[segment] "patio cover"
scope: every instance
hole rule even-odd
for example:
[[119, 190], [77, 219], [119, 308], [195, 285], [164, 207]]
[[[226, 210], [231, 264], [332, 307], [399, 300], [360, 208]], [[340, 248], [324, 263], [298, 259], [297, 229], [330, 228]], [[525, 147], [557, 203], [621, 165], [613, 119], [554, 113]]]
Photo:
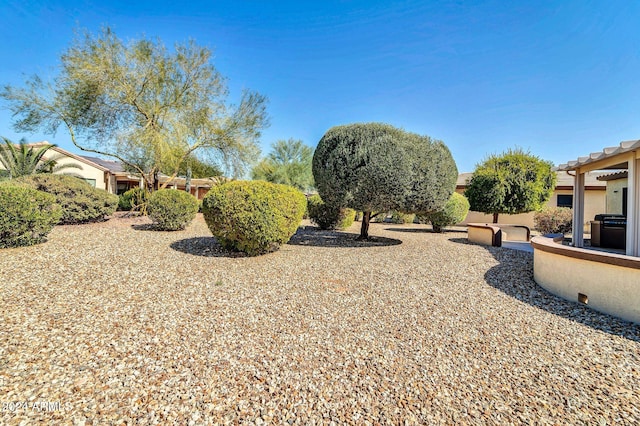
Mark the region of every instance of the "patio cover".
[[[619, 146], [606, 148], [601, 151], [558, 166], [555, 170], [562, 171], [575, 171], [573, 194], [573, 224], [584, 224], [584, 201], [585, 173], [595, 170], [628, 170], [628, 184], [626, 244], [626, 254], [632, 256], [640, 256], [640, 140], [622, 141]], [[573, 226], [572, 239], [574, 247], [583, 247], [584, 243], [583, 226]]]

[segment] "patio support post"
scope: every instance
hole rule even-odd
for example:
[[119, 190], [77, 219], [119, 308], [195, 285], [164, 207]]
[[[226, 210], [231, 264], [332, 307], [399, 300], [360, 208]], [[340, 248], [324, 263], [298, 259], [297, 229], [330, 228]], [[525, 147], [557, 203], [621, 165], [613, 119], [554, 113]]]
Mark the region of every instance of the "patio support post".
[[575, 247], [584, 247], [584, 202], [585, 180], [585, 174], [578, 169], [574, 177], [573, 198], [573, 209], [572, 244]]
[[626, 254], [630, 256], [640, 256], [640, 225], [639, 227], [640, 213], [640, 160], [636, 159], [636, 152], [631, 152], [628, 162], [627, 219], [626, 242]]

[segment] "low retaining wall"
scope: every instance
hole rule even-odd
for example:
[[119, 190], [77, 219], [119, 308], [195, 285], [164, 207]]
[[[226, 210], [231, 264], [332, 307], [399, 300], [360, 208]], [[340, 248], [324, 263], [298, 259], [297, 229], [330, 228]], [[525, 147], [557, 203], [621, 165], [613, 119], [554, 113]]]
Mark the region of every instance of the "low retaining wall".
[[468, 238], [469, 242], [497, 247], [500, 247], [502, 243], [502, 232], [497, 225], [473, 223], [467, 224], [468, 232]]
[[530, 240], [530, 231], [529, 227], [523, 225], [501, 224], [475, 223], [467, 223], [468, 233], [468, 240], [473, 243], [495, 246], [496, 247], [501, 247], [503, 241], [524, 241], [526, 242]]
[[542, 287], [554, 294], [567, 300], [584, 304], [598, 311], [640, 324], [640, 258], [566, 246], [544, 237], [533, 237], [532, 242], [534, 250], [534, 280]]

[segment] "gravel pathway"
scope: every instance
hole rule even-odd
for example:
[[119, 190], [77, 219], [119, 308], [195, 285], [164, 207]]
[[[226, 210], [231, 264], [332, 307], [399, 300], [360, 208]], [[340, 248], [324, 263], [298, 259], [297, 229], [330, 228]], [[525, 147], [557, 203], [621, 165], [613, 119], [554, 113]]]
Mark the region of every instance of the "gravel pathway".
[[370, 244], [353, 241], [358, 223], [345, 233], [319, 231], [310, 226], [302, 228], [290, 243], [277, 252], [252, 259], [222, 252], [199, 215], [185, 232], [150, 232], [144, 218], [116, 218], [101, 224], [56, 227], [46, 243], [33, 247], [0, 250], [0, 403], [0, 424], [179, 424], [636, 424], [640, 422], [640, 327], [556, 298], [533, 283], [531, 253], [467, 244], [464, 232], [431, 233], [422, 225], [371, 224], [371, 234], [380, 238]]

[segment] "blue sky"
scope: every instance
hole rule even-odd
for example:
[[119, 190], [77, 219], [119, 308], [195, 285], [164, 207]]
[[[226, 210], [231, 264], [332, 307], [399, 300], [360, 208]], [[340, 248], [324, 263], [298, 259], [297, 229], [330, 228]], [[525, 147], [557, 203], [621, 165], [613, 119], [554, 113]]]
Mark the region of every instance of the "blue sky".
[[[460, 171], [471, 171], [486, 155], [519, 146], [557, 165], [640, 135], [640, 2], [630, 0], [496, 1], [348, 1], [176, 1], [0, 0], [0, 53], [0, 84], [22, 85], [25, 76], [37, 74], [47, 79], [55, 75], [60, 54], [69, 46], [76, 28], [86, 28], [95, 33], [102, 25], [110, 25], [120, 38], [158, 37], [168, 46], [191, 39], [215, 51], [214, 65], [228, 78], [232, 101], [238, 98], [243, 87], [267, 95], [271, 126], [263, 132], [262, 143], [264, 154], [275, 140], [294, 138], [314, 147], [327, 129], [335, 125], [357, 122], [380, 121], [443, 140], [450, 148]], [[16, 141], [24, 136], [31, 141], [45, 139], [76, 152], [62, 128], [56, 135], [14, 133], [9, 110], [0, 109], [0, 134]]]

